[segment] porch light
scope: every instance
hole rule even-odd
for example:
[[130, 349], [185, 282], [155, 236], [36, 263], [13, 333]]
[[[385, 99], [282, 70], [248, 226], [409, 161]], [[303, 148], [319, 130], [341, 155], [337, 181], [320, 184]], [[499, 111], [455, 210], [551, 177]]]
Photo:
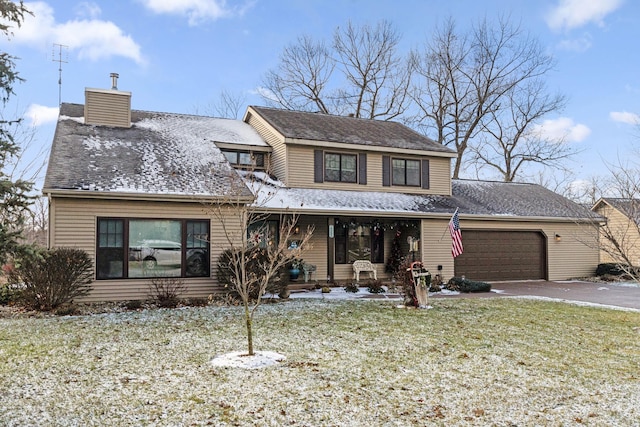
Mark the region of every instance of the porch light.
[[300, 231], [300, 227], [296, 225], [293, 231], [294, 234], [297, 235], [298, 235]]
[[555, 241], [560, 242], [562, 239], [561, 235], [560, 235], [556, 233], [555, 236]]

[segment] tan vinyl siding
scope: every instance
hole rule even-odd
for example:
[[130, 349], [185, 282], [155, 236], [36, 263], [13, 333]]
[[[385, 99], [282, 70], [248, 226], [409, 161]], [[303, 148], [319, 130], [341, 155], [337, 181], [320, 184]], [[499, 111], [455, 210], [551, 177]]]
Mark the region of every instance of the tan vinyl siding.
[[[301, 230], [306, 231], [308, 226], [313, 226], [313, 233], [310, 242], [309, 248], [306, 248], [302, 256], [305, 263], [315, 265], [317, 269], [310, 279], [310, 282], [304, 286], [309, 286], [316, 282], [321, 283], [326, 282], [327, 272], [327, 247], [328, 225], [326, 217], [320, 217], [307, 216], [300, 217], [298, 222]], [[297, 283], [293, 283], [294, 287], [299, 284], [304, 284], [304, 277], [302, 273]]]
[[[215, 280], [216, 262], [225, 244], [220, 224], [208, 215], [200, 203], [168, 203], [72, 199], [64, 198], [52, 198], [52, 204], [51, 247], [73, 247], [86, 250], [95, 261], [97, 217], [171, 219], [211, 219], [211, 245], [210, 250], [211, 270], [211, 278], [182, 278], [189, 289], [182, 297], [205, 297], [214, 292], [222, 290]], [[97, 280], [92, 283], [93, 291], [84, 301], [147, 299], [149, 279], [115, 279], [113, 280]]]
[[87, 88], [85, 91], [85, 123], [89, 124], [120, 127], [131, 128], [131, 93], [127, 92], [115, 91], [95, 90]]
[[422, 220], [422, 237], [420, 243], [422, 255], [418, 254], [419, 259], [424, 263], [425, 268], [431, 272], [433, 276], [439, 273], [436, 266], [441, 265], [444, 267], [440, 273], [445, 281], [452, 277], [454, 273], [454, 260], [451, 254], [451, 241], [448, 229], [448, 220]]
[[286, 152], [286, 148], [284, 142], [284, 138], [275, 132], [272, 128], [256, 115], [248, 113], [245, 121], [254, 128], [258, 133], [273, 149], [270, 156], [270, 172], [274, 175], [281, 181], [288, 185], [288, 178], [286, 172], [286, 165], [287, 161]]
[[[404, 193], [450, 195], [451, 191], [450, 168], [450, 158], [443, 158], [423, 157], [429, 159], [430, 179], [430, 189], [424, 189], [417, 187], [395, 186], [382, 186], [382, 160], [383, 154], [378, 152], [367, 152], [367, 184], [330, 182], [318, 183], [314, 182], [314, 147], [302, 146], [290, 144], [287, 147], [287, 159], [295, 159], [288, 162], [288, 183], [289, 187], [328, 189], [359, 191], [375, 191]], [[330, 149], [326, 151], [353, 154], [358, 155], [361, 151], [354, 150], [348, 151]], [[397, 158], [424, 159], [416, 156], [392, 156]]]
[[[613, 235], [621, 247], [623, 252], [627, 254], [633, 265], [640, 266], [640, 235], [636, 226], [628, 217], [618, 210], [605, 203], [601, 203], [595, 212], [607, 218], [607, 224], [602, 226], [604, 230]], [[620, 249], [615, 249], [612, 243], [601, 236], [600, 245], [601, 243], [600, 262], [605, 263], [626, 263], [621, 255], [615, 255], [620, 253]]]

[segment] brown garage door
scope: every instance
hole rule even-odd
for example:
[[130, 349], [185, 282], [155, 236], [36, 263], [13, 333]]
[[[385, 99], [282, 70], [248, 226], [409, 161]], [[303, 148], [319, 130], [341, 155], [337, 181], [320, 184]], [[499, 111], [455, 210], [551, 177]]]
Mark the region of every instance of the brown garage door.
[[464, 276], [473, 280], [483, 280], [487, 281], [508, 280], [546, 279], [546, 238], [541, 232], [525, 231], [492, 231], [466, 230], [462, 229], [462, 237], [464, 249], [463, 254], [457, 257], [454, 264], [456, 277]]

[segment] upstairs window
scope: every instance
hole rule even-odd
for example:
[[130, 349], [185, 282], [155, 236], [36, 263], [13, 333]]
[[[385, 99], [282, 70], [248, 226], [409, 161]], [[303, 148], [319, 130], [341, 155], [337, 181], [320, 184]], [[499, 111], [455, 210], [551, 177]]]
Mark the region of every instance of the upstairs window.
[[430, 189], [430, 163], [429, 159], [421, 159], [423, 160], [411, 159], [394, 158], [382, 155], [382, 184], [384, 187], [399, 186], [419, 187], [423, 189]]
[[228, 150], [223, 149], [221, 151], [227, 160], [232, 166], [245, 169], [254, 169], [265, 170], [265, 153], [259, 152]]
[[392, 185], [409, 186], [414, 186], [418, 187], [421, 185], [420, 180], [420, 161], [416, 160], [398, 159], [393, 158], [392, 161]]
[[352, 154], [325, 153], [324, 158], [324, 180], [330, 182], [338, 182], [357, 183], [357, 155]]

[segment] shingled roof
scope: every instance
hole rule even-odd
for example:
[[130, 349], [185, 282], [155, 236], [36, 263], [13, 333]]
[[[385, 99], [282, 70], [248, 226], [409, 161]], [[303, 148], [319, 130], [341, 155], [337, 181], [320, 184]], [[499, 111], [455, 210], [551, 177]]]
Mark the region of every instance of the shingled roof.
[[614, 208], [618, 210], [626, 216], [632, 219], [640, 221], [640, 203], [640, 199], [634, 198], [620, 198], [604, 197], [597, 203], [596, 203], [592, 209], [595, 209], [600, 202], [605, 202]]
[[364, 119], [318, 113], [302, 112], [255, 106], [250, 107], [286, 138], [292, 139], [342, 143], [404, 149], [422, 150], [446, 154], [451, 156], [456, 155], [454, 151], [432, 140], [397, 122]]
[[452, 180], [452, 196], [402, 194], [404, 193], [354, 191], [293, 188], [286, 188], [281, 184], [268, 180], [268, 184], [256, 187], [263, 193], [258, 199], [262, 206], [273, 208], [294, 208], [302, 212], [311, 213], [355, 214], [365, 212], [375, 215], [393, 216], [394, 215], [419, 216], [423, 214], [453, 214], [457, 208], [462, 215], [477, 216], [498, 216], [514, 218], [550, 218], [570, 221], [579, 220], [602, 220], [602, 218], [584, 207], [539, 185], [533, 184], [513, 183], [467, 180]]
[[[122, 194], [142, 194], [162, 196], [183, 196], [222, 197], [237, 175], [215, 144], [219, 142], [259, 145], [267, 145], [251, 126], [241, 121], [191, 115], [149, 112], [132, 110], [132, 126], [128, 128], [84, 124], [84, 105], [62, 103], [56, 129], [43, 191], [77, 190], [84, 193]], [[236, 196], [252, 196], [249, 188], [243, 188]]]

